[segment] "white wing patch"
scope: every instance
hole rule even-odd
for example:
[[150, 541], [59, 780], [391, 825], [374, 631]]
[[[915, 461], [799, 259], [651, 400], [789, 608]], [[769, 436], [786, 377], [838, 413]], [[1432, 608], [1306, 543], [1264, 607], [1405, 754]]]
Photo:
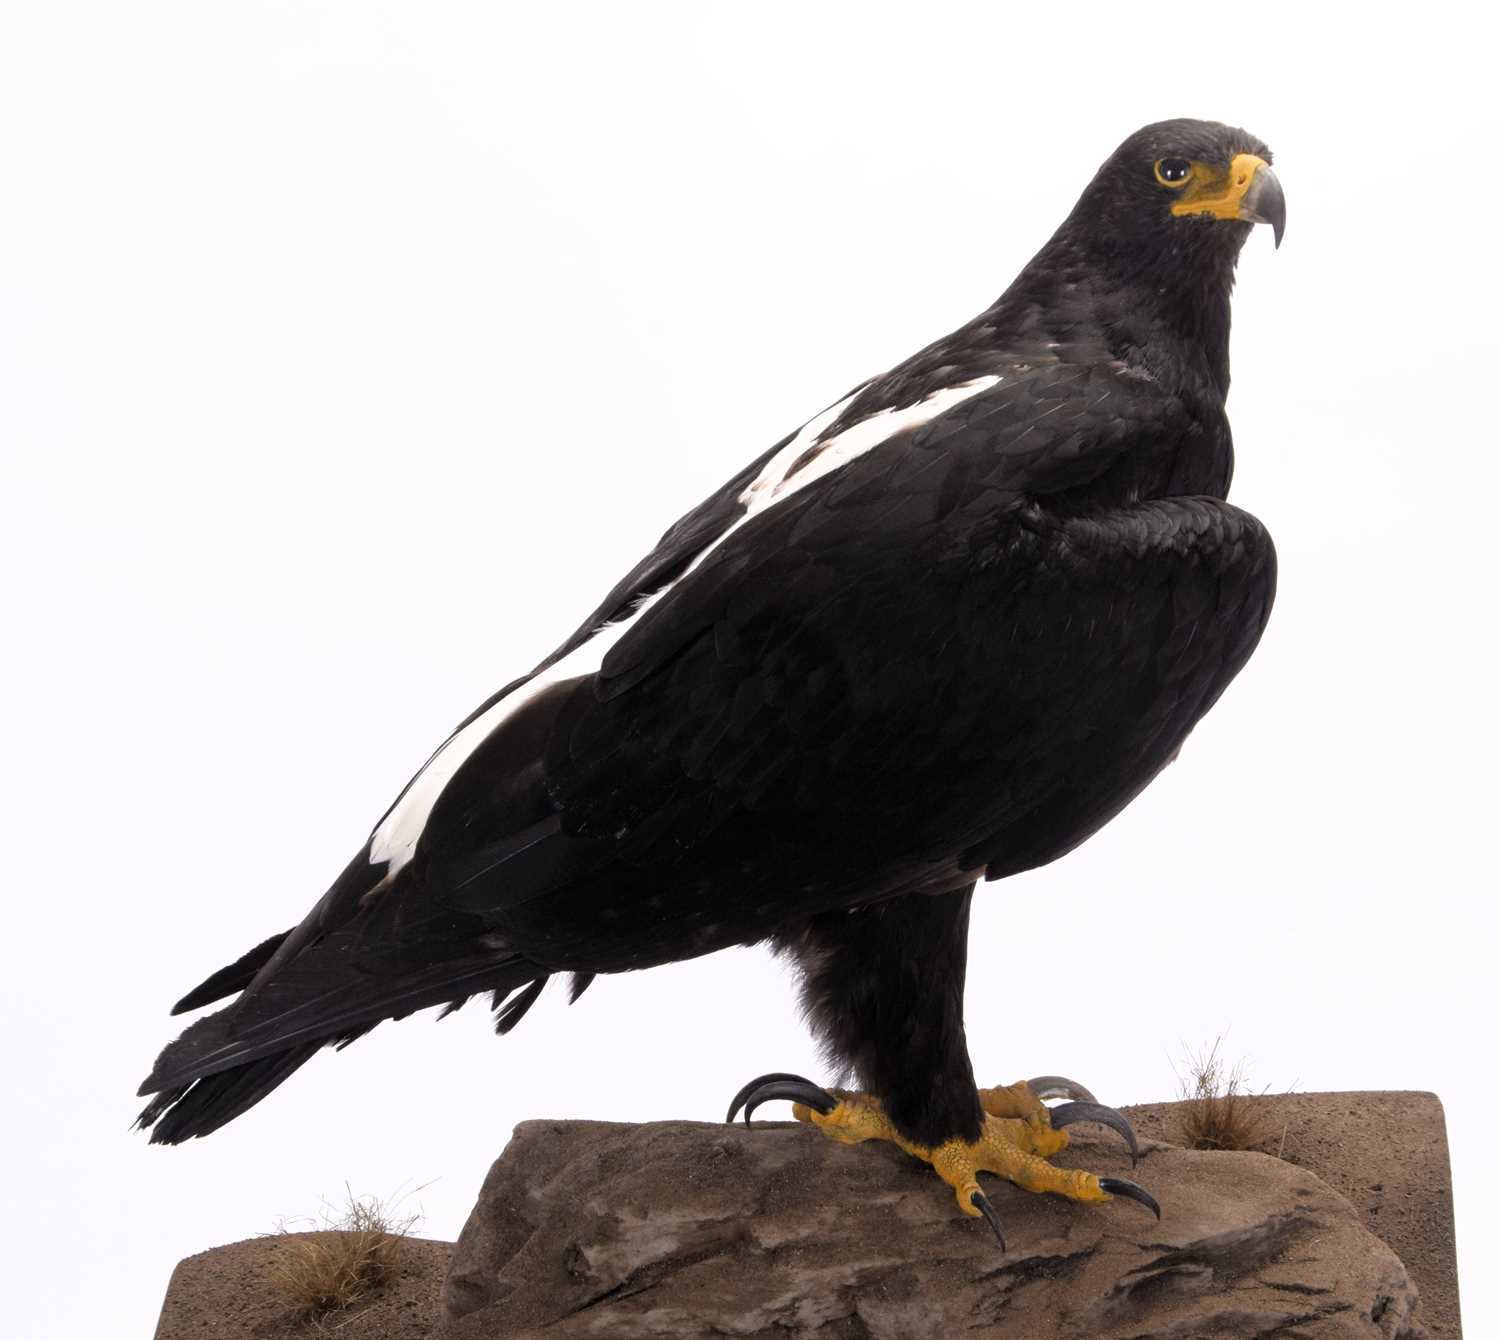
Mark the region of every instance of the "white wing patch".
[[941, 390], [925, 399], [904, 407], [887, 409], [860, 420], [826, 442], [819, 439], [855, 396], [851, 396], [808, 423], [766, 466], [761, 475], [741, 494], [739, 500], [747, 506], [747, 517], [765, 509], [900, 433], [921, 426], [965, 400], [998, 384], [1002, 378], [993, 374]]
[[590, 639], [498, 701], [455, 733], [438, 749], [370, 836], [370, 864], [388, 863], [387, 879], [398, 871], [410, 860], [433, 807], [455, 774], [485, 739], [504, 721], [555, 684], [597, 671], [608, 651], [639, 616], [670, 587], [645, 599], [627, 619], [601, 627]]
[[[506, 720], [555, 684], [597, 672], [606, 654], [647, 610], [670, 591], [675, 582], [648, 596], [625, 619], [601, 627], [577, 648], [498, 701], [450, 737], [429, 760], [372, 833], [369, 845], [370, 864], [388, 864], [382, 885], [410, 861], [435, 804], [455, 774], [482, 743]], [[1000, 383], [1000, 376], [987, 376], [941, 390], [909, 406], [885, 410], [863, 419], [824, 442], [822, 436], [860, 392], [839, 402], [808, 422], [739, 497], [746, 511], [702, 551], [677, 580], [687, 576], [749, 519], [901, 432], [921, 426], [965, 400]]]

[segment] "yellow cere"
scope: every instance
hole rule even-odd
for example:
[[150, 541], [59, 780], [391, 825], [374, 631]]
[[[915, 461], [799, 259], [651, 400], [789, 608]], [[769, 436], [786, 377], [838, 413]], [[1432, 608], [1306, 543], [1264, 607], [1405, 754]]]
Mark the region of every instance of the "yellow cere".
[[1257, 170], [1267, 166], [1265, 160], [1254, 154], [1242, 153], [1234, 157], [1227, 168], [1198, 161], [1193, 161], [1193, 171], [1181, 185], [1183, 195], [1171, 205], [1172, 214], [1180, 216], [1206, 214], [1219, 219], [1232, 220], [1240, 217], [1241, 204], [1253, 181]]

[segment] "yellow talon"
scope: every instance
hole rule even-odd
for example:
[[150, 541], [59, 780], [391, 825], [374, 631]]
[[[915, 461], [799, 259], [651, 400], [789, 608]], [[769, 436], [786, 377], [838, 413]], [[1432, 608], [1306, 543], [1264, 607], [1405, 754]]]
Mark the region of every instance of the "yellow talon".
[[[1128, 1121], [1115, 1110], [1100, 1105], [1074, 1082], [1054, 1077], [977, 1091], [984, 1119], [977, 1140], [949, 1139], [935, 1146], [916, 1144], [898, 1131], [878, 1098], [869, 1093], [828, 1091], [796, 1075], [774, 1073], [751, 1081], [733, 1098], [726, 1120], [733, 1121], [742, 1107], [748, 1117], [757, 1105], [775, 1098], [793, 1100], [793, 1116], [845, 1145], [883, 1139], [930, 1165], [952, 1187], [960, 1212], [969, 1217], [985, 1217], [1004, 1251], [1005, 1243], [999, 1216], [979, 1185], [979, 1173], [992, 1173], [1027, 1191], [1054, 1194], [1083, 1203], [1102, 1203], [1121, 1196], [1138, 1201], [1160, 1219], [1160, 1207], [1147, 1190], [1126, 1179], [1055, 1167], [1046, 1160], [1070, 1144], [1063, 1126], [1089, 1120], [1112, 1128], [1126, 1139], [1134, 1160], [1138, 1144]], [[1057, 1109], [1048, 1109], [1038, 1094], [1075, 1096], [1075, 1100]]]
[[885, 1140], [929, 1164], [953, 1188], [960, 1211], [973, 1218], [981, 1215], [973, 1200], [980, 1172], [995, 1174], [1028, 1191], [1054, 1193], [1079, 1202], [1098, 1203], [1113, 1199], [1095, 1174], [1053, 1167], [1046, 1159], [1068, 1145], [1067, 1133], [1049, 1127], [1046, 1107], [1022, 1084], [979, 1091], [986, 1115], [983, 1129], [977, 1141], [950, 1140], [936, 1147], [917, 1145], [902, 1137], [887, 1117], [878, 1098], [865, 1093], [840, 1093], [838, 1105], [825, 1115], [800, 1102], [792, 1106], [795, 1119], [815, 1126], [826, 1135], [842, 1143], [854, 1144], [873, 1139]]
[[839, 1103], [831, 1112], [823, 1114], [801, 1103], [793, 1103], [794, 1119], [815, 1125], [826, 1135], [843, 1143], [854, 1144], [873, 1139], [885, 1139], [905, 1146], [887, 1117], [878, 1099], [863, 1093], [838, 1093]]
[[982, 1106], [988, 1114], [1003, 1118], [1015, 1118], [1046, 1123], [1048, 1109], [1024, 1081], [1008, 1086], [999, 1086], [978, 1090], [978, 1096]]
[[1013, 1144], [1047, 1159], [1069, 1146], [1067, 1131], [1052, 1129], [1047, 1108], [1024, 1081], [1011, 1085], [978, 1090], [978, 1095], [983, 1109], [989, 1116], [1007, 1121], [1006, 1129]]

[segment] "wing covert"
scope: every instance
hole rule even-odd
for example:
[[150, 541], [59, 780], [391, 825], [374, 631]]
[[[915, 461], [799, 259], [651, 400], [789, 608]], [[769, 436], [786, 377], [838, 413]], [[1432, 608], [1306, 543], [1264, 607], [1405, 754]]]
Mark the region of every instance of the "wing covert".
[[[638, 618], [559, 718], [543, 770], [568, 832], [620, 838], [636, 854], [701, 844], [735, 811], [773, 808], [790, 820], [810, 813], [870, 820], [912, 808], [911, 789], [964, 754], [974, 729], [957, 683], [971, 682], [976, 662], [1004, 654], [1008, 598], [1051, 560], [1030, 518], [1038, 503], [1065, 504], [1067, 491], [1114, 471], [1146, 432], [1171, 432], [1172, 418], [1153, 385], [1097, 366], [1056, 367], [1004, 381], [926, 424], [885, 441], [739, 527]], [[879, 788], [849, 782], [860, 776], [881, 779]]]

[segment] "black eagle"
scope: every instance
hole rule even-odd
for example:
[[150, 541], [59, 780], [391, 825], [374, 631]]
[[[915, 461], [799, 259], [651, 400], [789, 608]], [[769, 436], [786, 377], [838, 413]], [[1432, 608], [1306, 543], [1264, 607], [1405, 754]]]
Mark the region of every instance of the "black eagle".
[[212, 1132], [263, 1098], [325, 1044], [346, 1044], [385, 1020], [491, 991], [501, 1033], [522, 1018], [551, 974], [571, 972], [574, 998], [595, 977], [767, 941], [799, 965], [808, 1012], [829, 1053], [863, 1088], [831, 1093], [793, 1075], [753, 1080], [734, 1107], [790, 1096], [797, 1114], [842, 1141], [887, 1138], [933, 1163], [967, 1213], [996, 1218], [976, 1179], [981, 1170], [1083, 1200], [1152, 1199], [1133, 1183], [1052, 1166], [1069, 1120], [1105, 1120], [1134, 1141], [1123, 1118], [1061, 1078], [978, 1091], [967, 1054], [962, 1011], [969, 906], [975, 885], [1051, 862], [1093, 834], [1147, 785], [1252, 654], [1272, 606], [1276, 557], [1263, 525], [1225, 501], [1233, 463], [1228, 419], [1230, 296], [1237, 255], [1256, 221], [1284, 230], [1284, 199], [1262, 142], [1227, 125], [1178, 119], [1140, 129], [1104, 163], [1060, 228], [1000, 298], [967, 325], [857, 388], [759, 457], [675, 525], [554, 654], [481, 705], [430, 758], [306, 918], [214, 974], [177, 1004], [175, 1014], [239, 993], [164, 1049], [142, 1089], [152, 1141], [173, 1143]]

